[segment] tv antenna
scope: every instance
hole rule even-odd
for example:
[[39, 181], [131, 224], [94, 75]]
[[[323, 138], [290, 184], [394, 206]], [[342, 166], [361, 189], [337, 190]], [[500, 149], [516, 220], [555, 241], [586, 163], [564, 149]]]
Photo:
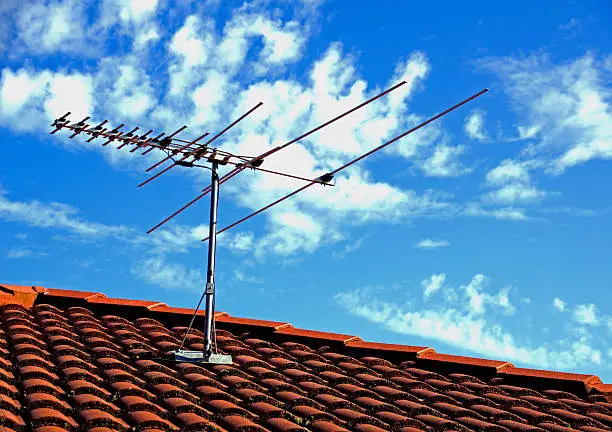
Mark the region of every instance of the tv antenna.
[[[486, 88], [341, 166], [316, 178], [307, 178], [290, 173], [261, 168], [266, 158], [284, 149], [397, 89], [407, 83], [402, 81], [371, 98], [289, 141], [256, 156], [237, 155], [210, 145], [264, 103], [260, 102], [204, 143], [199, 142], [210, 134], [205, 133], [190, 141], [175, 137], [188, 126], [183, 126], [167, 136], [164, 131], [151, 138], [152, 129], [140, 136], [138, 126], [126, 133], [121, 131], [125, 124], [121, 124], [111, 129], [107, 119], [94, 126], [87, 123], [91, 117], [86, 117], [79, 122], [71, 123], [68, 119], [70, 111], [52, 122], [53, 134], [63, 129], [71, 131], [70, 139], [82, 134], [89, 136], [87, 143], [101, 137], [105, 140], [102, 146], [107, 146], [114, 142], [119, 144], [116, 149], [130, 148], [129, 152], [141, 151], [144, 156], [154, 150], [162, 151], [166, 156], [145, 170], [150, 172], [165, 164], [167, 165], [137, 186], [144, 186], [175, 167], [201, 168], [211, 170], [211, 184], [200, 192], [198, 196], [147, 231], [149, 235], [205, 196], [210, 193], [210, 202], [209, 235], [201, 241], [208, 241], [207, 273], [205, 287], [178, 349], [172, 352], [176, 361], [201, 363], [232, 364], [232, 355], [220, 354], [217, 348], [215, 322], [215, 283], [216, 241], [217, 235], [243, 222], [316, 184], [327, 186], [334, 186], [332, 182], [336, 174], [469, 102], [487, 92]], [[217, 230], [219, 186], [247, 169], [255, 170], [304, 181], [304, 185], [296, 190], [231, 224], [220, 230]], [[205, 306], [204, 341], [202, 351], [184, 350], [183, 347], [204, 299]], [[234, 168], [219, 178], [218, 167], [226, 165]]]

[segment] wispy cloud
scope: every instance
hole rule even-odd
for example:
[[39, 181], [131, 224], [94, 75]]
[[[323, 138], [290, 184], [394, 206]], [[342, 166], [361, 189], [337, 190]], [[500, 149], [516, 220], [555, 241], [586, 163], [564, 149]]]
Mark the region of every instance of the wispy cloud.
[[612, 92], [606, 84], [610, 78], [610, 70], [605, 67], [605, 60], [598, 59], [593, 53], [588, 53], [581, 58], [571, 60], [561, 64], [552, 64], [549, 57], [542, 55], [535, 55], [528, 57], [486, 58], [479, 63], [482, 67], [497, 74], [502, 82], [502, 87], [510, 97], [524, 122], [523, 127], [525, 131], [538, 130], [537, 139], [523, 155], [527, 158], [541, 158], [545, 160], [544, 171], [550, 174], [559, 174], [572, 167], [586, 162], [592, 159], [612, 159]]
[[[564, 334], [555, 341], [542, 343], [529, 336], [530, 330], [525, 334], [511, 330], [503, 324], [497, 311], [513, 312], [515, 308], [510, 289], [504, 287], [496, 293], [489, 292], [489, 280], [485, 275], [477, 274], [467, 283], [457, 288], [448, 287], [445, 274], [438, 274], [424, 280], [421, 284], [424, 289], [434, 288], [429, 297], [430, 302], [435, 294], [450, 288], [457, 296], [444, 296], [441, 303], [432, 307], [381, 300], [385, 296], [380, 287], [375, 298], [371, 292], [373, 288], [362, 288], [337, 294], [335, 298], [337, 304], [350, 313], [377, 324], [392, 332], [437, 340], [481, 355], [515, 362], [519, 364], [549, 368], [566, 369], [591, 365], [602, 365], [602, 349], [598, 345], [596, 336], [586, 331], [575, 332], [566, 329]], [[439, 288], [443, 283], [445, 288]]]
[[169, 262], [165, 257], [153, 257], [137, 262], [131, 269], [133, 275], [152, 285], [156, 285], [169, 290], [187, 290], [196, 291], [202, 289], [204, 278], [200, 271], [188, 268], [182, 264]]
[[47, 252], [37, 250], [30, 248], [22, 247], [24, 248], [17, 248], [9, 249], [6, 254], [6, 257], [10, 259], [18, 259], [34, 257], [40, 257], [49, 255]]
[[451, 244], [446, 240], [435, 240], [428, 238], [426, 238], [421, 240], [417, 243], [415, 245], [416, 248], [425, 249], [434, 249], [443, 247], [447, 247]]
[[23, 223], [29, 226], [43, 228], [49, 228], [65, 230], [71, 233], [92, 238], [101, 238], [111, 236], [117, 236], [128, 232], [128, 228], [124, 226], [116, 226], [87, 221], [80, 217], [78, 210], [68, 205], [56, 202], [44, 203], [36, 200], [24, 201], [15, 201], [8, 198], [7, 193], [0, 189], [0, 217], [6, 221]]

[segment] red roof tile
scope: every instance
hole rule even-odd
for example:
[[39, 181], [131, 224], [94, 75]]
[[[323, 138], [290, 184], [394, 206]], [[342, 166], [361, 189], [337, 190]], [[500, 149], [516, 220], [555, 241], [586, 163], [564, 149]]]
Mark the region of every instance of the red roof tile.
[[[219, 349], [234, 356], [234, 366], [208, 366], [168, 362], [159, 356], [177, 345], [186, 331], [185, 327], [171, 327], [194, 311], [154, 302], [108, 298], [102, 294], [44, 288], [0, 285], [0, 407], [5, 429], [22, 432], [31, 424], [32, 430], [48, 432], [75, 431], [81, 427], [94, 432], [128, 430], [167, 431], [349, 431], [373, 432], [388, 431], [521, 431], [612, 430], [611, 386], [592, 376], [516, 368], [508, 362], [439, 354], [427, 347], [371, 343], [354, 336], [298, 329], [287, 323], [230, 317], [227, 313], [217, 313]], [[201, 346], [202, 332], [194, 329], [187, 339], [188, 346]]]

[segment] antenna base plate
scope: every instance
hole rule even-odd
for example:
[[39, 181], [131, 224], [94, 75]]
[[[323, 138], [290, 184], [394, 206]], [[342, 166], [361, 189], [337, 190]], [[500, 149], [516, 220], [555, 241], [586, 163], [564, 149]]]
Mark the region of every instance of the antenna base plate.
[[174, 355], [174, 360], [178, 362], [198, 363], [213, 364], [217, 364], [232, 365], [232, 356], [230, 355], [218, 354], [212, 353], [208, 355], [201, 351], [177, 350], [170, 353]]

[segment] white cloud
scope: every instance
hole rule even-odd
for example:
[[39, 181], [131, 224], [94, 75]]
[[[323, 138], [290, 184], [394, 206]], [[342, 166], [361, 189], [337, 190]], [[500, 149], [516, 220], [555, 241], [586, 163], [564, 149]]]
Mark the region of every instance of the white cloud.
[[42, 228], [55, 228], [65, 230], [72, 233], [93, 238], [100, 238], [113, 235], [120, 235], [129, 231], [125, 226], [115, 226], [86, 221], [79, 217], [78, 210], [68, 205], [56, 202], [44, 203], [36, 200], [26, 201], [11, 201], [1, 189], [0, 192], [0, 217], [6, 221], [22, 223], [30, 226]]
[[482, 196], [483, 201], [496, 204], [505, 205], [534, 202], [543, 199], [547, 194], [546, 192], [538, 189], [532, 185], [529, 173], [534, 164], [529, 162], [520, 162], [510, 159], [506, 159], [497, 166], [489, 171], [486, 176], [486, 182], [488, 186], [495, 189]]
[[235, 269], [237, 270], [234, 270], [234, 275], [235, 279], [241, 282], [252, 284], [263, 284], [264, 282], [261, 278], [255, 277], [257, 276], [247, 274], [243, 271], [239, 269]]
[[85, 23], [83, 17], [84, 10], [81, 2], [70, 0], [63, 1], [40, 1], [29, 3], [24, 3], [16, 18], [17, 33], [29, 51], [40, 53], [57, 51], [64, 52], [74, 51], [81, 48], [81, 41], [84, 35], [84, 27]]
[[484, 209], [481, 205], [473, 203], [469, 203], [463, 211], [463, 214], [470, 216], [488, 217], [503, 220], [526, 221], [532, 219], [526, 215], [524, 209], [511, 207], [507, 207], [495, 209]]
[[423, 161], [423, 162], [420, 166], [426, 176], [437, 177], [455, 177], [472, 172], [472, 168], [464, 167], [458, 159], [466, 151], [466, 147], [461, 145], [457, 146], [451, 146], [443, 144], [439, 144], [435, 148], [430, 157]]
[[80, 116], [79, 120], [92, 112], [93, 108], [93, 86], [91, 77], [78, 73], [53, 73], [48, 71], [36, 72], [23, 68], [16, 71], [16, 73], [6, 67], [2, 72], [2, 77], [0, 81], [0, 123], [20, 131], [29, 131], [42, 128], [47, 128], [50, 121], [70, 111], [75, 118]]
[[[429, 308], [380, 300], [383, 294], [371, 295], [371, 289], [362, 288], [352, 291], [339, 293], [335, 297], [336, 302], [351, 314], [381, 325], [388, 330], [402, 334], [433, 339], [485, 356], [543, 368], [566, 369], [589, 365], [601, 365], [602, 350], [594, 345], [592, 337], [587, 334], [573, 335], [557, 339], [551, 343], [539, 343], [529, 340], [528, 335], [513, 334], [500, 323], [497, 315], [480, 313], [481, 305], [471, 302], [457, 302], [454, 306]], [[479, 294], [486, 278], [482, 275], [475, 275], [469, 283], [462, 287], [463, 291], [470, 291], [469, 285]], [[508, 290], [502, 290], [503, 294], [497, 298], [498, 305], [511, 304]]]
[[501, 76], [504, 87], [521, 117], [529, 121], [530, 127], [535, 129], [524, 129], [523, 135], [534, 139], [537, 130], [539, 139], [530, 147], [530, 154], [547, 159], [546, 173], [558, 174], [573, 166], [584, 163], [592, 159], [612, 159], [612, 91], [606, 83], [610, 80], [610, 70], [607, 69], [605, 60], [600, 61], [590, 52], [586, 56], [558, 65], [553, 65], [547, 56], [533, 56], [525, 58], [492, 58], [484, 60], [481, 65]]
[[573, 318], [576, 322], [580, 324], [591, 325], [597, 325], [600, 321], [597, 315], [597, 309], [595, 305], [591, 303], [587, 305], [577, 305], [573, 312]]
[[559, 298], [557, 297], [556, 296], [553, 300], [553, 306], [556, 310], [561, 312], [565, 311], [566, 303]]
[[464, 130], [468, 137], [483, 142], [489, 140], [484, 129], [484, 119], [485, 115], [482, 111], [474, 110], [465, 120]]
[[450, 246], [449, 245], [451, 244], [447, 241], [445, 240], [433, 240], [429, 238], [427, 238], [420, 240], [415, 246], [416, 248], [425, 249], [433, 249]]
[[506, 159], [496, 167], [488, 172], [486, 176], [487, 183], [493, 186], [500, 186], [512, 182], [519, 182], [523, 183], [529, 181], [529, 172], [527, 166], [524, 164], [510, 159]]
[[167, 262], [165, 257], [153, 257], [137, 262], [132, 268], [132, 274], [150, 284], [171, 290], [185, 290], [196, 291], [203, 289], [204, 277], [198, 270], [187, 268], [181, 264]]
[[17, 259], [35, 257], [45, 256], [49, 254], [42, 251], [38, 251], [34, 249], [22, 247], [23, 248], [14, 248], [7, 251], [6, 257], [10, 259]]
[[546, 192], [540, 190], [532, 186], [519, 183], [512, 183], [490, 192], [483, 197], [484, 201], [502, 204], [524, 203], [529, 202], [536, 201], [546, 196]]
[[423, 288], [423, 296], [426, 300], [432, 295], [441, 289], [446, 279], [446, 274], [442, 273], [437, 274], [433, 274], [427, 279], [422, 281], [421, 285]]

